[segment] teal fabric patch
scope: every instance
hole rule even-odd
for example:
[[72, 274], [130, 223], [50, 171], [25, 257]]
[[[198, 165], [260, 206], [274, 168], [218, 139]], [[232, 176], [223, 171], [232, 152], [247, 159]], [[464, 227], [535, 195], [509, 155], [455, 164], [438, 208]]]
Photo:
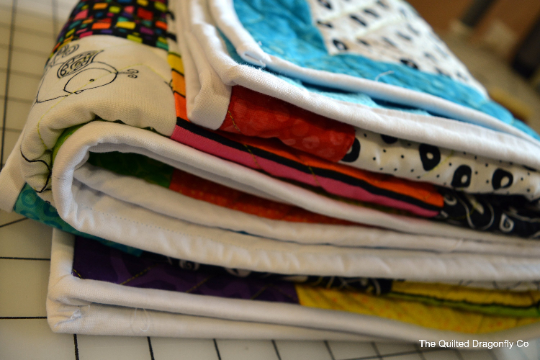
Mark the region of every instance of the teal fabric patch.
[[106, 245], [136, 256], [140, 256], [143, 252], [142, 250], [127, 246], [103, 239], [81, 232], [77, 230], [60, 218], [56, 210], [53, 206], [41, 199], [33, 189], [26, 183], [19, 195], [13, 210], [14, 211], [30, 219], [38, 221], [52, 227], [77, 235], [92, 239], [100, 242]]
[[[404, 111], [421, 115], [431, 115], [429, 112], [419, 109], [374, 99], [365, 94], [356, 92], [349, 92], [333, 88], [324, 87], [306, 83], [298, 79], [294, 79], [271, 71], [267, 69], [258, 68], [261, 70], [271, 74], [285, 81], [290, 84], [330, 98], [347, 102], [364, 105], [370, 107]], [[227, 48], [227, 50], [232, 59], [238, 63], [243, 65], [256, 67], [244, 61], [237, 53], [233, 45], [226, 37], [223, 33], [220, 33]]]
[[[234, 7], [240, 21], [245, 28], [266, 53], [284, 59], [302, 67], [333, 72], [373, 80], [380, 74], [392, 71], [392, 73], [379, 78], [377, 81], [433, 95], [488, 114], [538, 139], [539, 135], [525, 124], [515, 119], [506, 109], [489, 99], [474, 89], [444, 76], [422, 72], [404, 65], [377, 61], [355, 54], [347, 54], [329, 55], [326, 49], [320, 32], [313, 24], [309, 7], [305, 0], [234, 0]], [[363, 103], [364, 99], [357, 99], [356, 103]], [[332, 91], [324, 94], [331, 97]]]

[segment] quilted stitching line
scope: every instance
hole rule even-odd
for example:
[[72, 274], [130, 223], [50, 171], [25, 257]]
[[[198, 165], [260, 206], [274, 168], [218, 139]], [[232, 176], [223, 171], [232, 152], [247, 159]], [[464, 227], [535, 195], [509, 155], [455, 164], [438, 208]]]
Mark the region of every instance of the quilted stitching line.
[[261, 295], [269, 288], [273, 286], [273, 283], [269, 283], [264, 286], [256, 293], [250, 298], [250, 300], [254, 300]]
[[120, 284], [120, 285], [124, 285], [133, 280], [143, 275], [149, 271], [157, 266], [159, 264], [155, 264], [155, 265], [150, 266], [147, 268], [143, 270], [137, 274], [121, 283]]
[[83, 278], [79, 272], [78, 272], [73, 268], [72, 267], [72, 272], [76, 275], [81, 279], [83, 279]]
[[208, 277], [202, 280], [202, 281], [195, 285], [191, 288], [184, 293], [189, 293], [195, 290], [201, 286], [215, 276], [213, 275], [212, 275]]
[[227, 112], [230, 118], [235, 129], [236, 130], [241, 134], [242, 133], [238, 126], [237, 125], [230, 111], [228, 110]]

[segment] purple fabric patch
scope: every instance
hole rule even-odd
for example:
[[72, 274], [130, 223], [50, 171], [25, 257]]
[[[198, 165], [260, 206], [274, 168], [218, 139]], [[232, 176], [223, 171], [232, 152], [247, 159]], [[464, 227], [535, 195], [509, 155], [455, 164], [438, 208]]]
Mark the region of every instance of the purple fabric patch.
[[76, 237], [72, 275], [82, 278], [103, 281], [140, 288], [145, 288], [174, 291], [220, 297], [290, 303], [299, 303], [294, 284], [282, 281], [268, 282], [263, 279], [238, 277], [218, 271], [188, 270], [179, 266], [179, 260], [173, 259], [145, 251], [140, 257], [134, 256], [102, 244], [96, 241], [82, 237]]
[[145, 27], [141, 27], [140, 30], [141, 34], [147, 34], [152, 35], [155, 33], [150, 29]]

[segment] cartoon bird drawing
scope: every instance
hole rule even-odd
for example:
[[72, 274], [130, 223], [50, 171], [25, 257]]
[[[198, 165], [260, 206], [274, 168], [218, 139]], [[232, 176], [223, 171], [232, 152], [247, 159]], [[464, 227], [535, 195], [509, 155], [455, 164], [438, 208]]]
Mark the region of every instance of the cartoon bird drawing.
[[105, 86], [114, 82], [120, 74], [125, 74], [131, 78], [137, 78], [138, 70], [130, 69], [120, 72], [115, 68], [107, 63], [94, 60], [104, 50], [94, 50], [81, 52], [68, 58], [65, 62], [63, 59], [73, 54], [78, 50], [79, 46], [77, 45], [72, 46], [66, 45], [57, 52], [48, 62], [36, 96], [35, 103], [41, 103], [73, 95], [80, 94], [85, 91], [99, 88]]

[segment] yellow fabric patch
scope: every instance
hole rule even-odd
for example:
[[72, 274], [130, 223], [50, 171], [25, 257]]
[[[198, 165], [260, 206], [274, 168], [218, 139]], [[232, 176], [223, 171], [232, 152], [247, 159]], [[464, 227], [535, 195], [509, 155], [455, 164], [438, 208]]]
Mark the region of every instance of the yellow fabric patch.
[[142, 43], [142, 38], [131, 35], [127, 35], [127, 39], [133, 41], [137, 42]]
[[64, 39], [64, 40], [59, 48], [65, 45], [73, 40], [73, 36], [69, 36], [71, 37]]
[[119, 28], [134, 29], [136, 25], [134, 22], [117, 22], [115, 26]]
[[142, 6], [146, 7], [148, 5], [148, 1], [146, 0], [137, 0], [137, 3]]
[[465, 301], [469, 303], [480, 304], [495, 304], [524, 307], [530, 307], [540, 302], [540, 291], [526, 291], [520, 292], [500, 290], [492, 290], [464, 287], [465, 286], [431, 283], [401, 282], [395, 281], [392, 285], [392, 293], [399, 293], [416, 296], [423, 296], [443, 300], [461, 302]]
[[475, 334], [492, 332], [505, 330], [533, 323], [540, 321], [538, 318], [521, 318], [487, 315], [440, 306], [433, 306], [414, 301], [409, 301], [370, 295], [364, 293], [331, 289], [318, 288], [297, 284], [296, 289], [300, 305], [316, 308], [345, 311], [359, 314], [375, 316], [435, 329]]
[[112, 6], [109, 8], [109, 12], [114, 13], [115, 13], [115, 14], [120, 12], [121, 8], [117, 6]]
[[167, 6], [164, 4], [160, 2], [156, 1], [155, 3], [154, 1], [154, 5], [156, 9], [160, 11], [165, 12], [167, 11]]
[[169, 53], [167, 58], [168, 62], [172, 69], [173, 69], [183, 74], [184, 74], [184, 70], [183, 63], [180, 56], [176, 54], [170, 53]]

